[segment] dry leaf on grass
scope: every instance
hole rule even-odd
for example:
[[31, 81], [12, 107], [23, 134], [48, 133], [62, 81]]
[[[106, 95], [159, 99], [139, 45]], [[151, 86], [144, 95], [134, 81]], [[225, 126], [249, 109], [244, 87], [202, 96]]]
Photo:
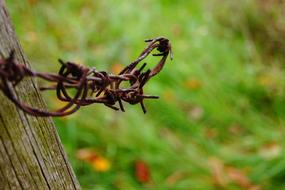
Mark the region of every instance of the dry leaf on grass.
[[223, 161], [217, 158], [210, 158], [208, 163], [212, 174], [213, 180], [215, 185], [221, 188], [225, 188], [231, 183], [235, 184], [243, 189], [248, 190], [261, 190], [261, 187], [254, 184], [253, 184], [248, 176], [246, 171], [230, 166], [226, 167]]
[[84, 149], [79, 149], [76, 154], [76, 158], [80, 160], [82, 160], [86, 162], [92, 166], [92, 167], [95, 171], [104, 172], [108, 171], [110, 169], [111, 165], [108, 159], [105, 158], [99, 155], [93, 150], [91, 149], [86, 148]]
[[214, 184], [218, 186], [219, 187], [223, 187], [224, 189], [228, 183], [228, 179], [224, 171], [224, 165], [222, 161], [216, 158], [210, 158], [208, 162], [212, 175], [214, 182]]

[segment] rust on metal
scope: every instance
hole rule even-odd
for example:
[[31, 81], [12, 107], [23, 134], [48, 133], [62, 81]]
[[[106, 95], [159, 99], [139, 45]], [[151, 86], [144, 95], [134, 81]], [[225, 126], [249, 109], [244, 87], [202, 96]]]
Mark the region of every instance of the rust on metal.
[[[99, 71], [94, 68], [90, 68], [71, 62], [66, 62], [59, 60], [61, 66], [57, 74], [35, 72], [26, 66], [17, 62], [14, 56], [14, 51], [11, 52], [8, 58], [4, 59], [0, 59], [0, 76], [1, 80], [0, 84], [0, 88], [6, 97], [10, 99], [16, 106], [31, 115], [44, 117], [49, 116], [64, 116], [69, 115], [77, 111], [81, 106], [85, 106], [96, 103], [102, 104], [115, 110], [119, 110], [124, 111], [123, 101], [132, 104], [140, 104], [144, 113], [146, 113], [146, 109], [144, 105], [144, 99], [155, 99], [159, 98], [158, 96], [146, 95], [144, 93], [143, 88], [147, 82], [161, 71], [169, 55], [172, 57], [171, 46], [169, 40], [163, 37], [158, 37], [160, 38], [151, 39], [144, 41], [148, 43], [146, 47], [141, 53], [138, 58], [127, 66], [117, 75], [110, 74], [104, 71]], [[47, 111], [32, 107], [22, 102], [15, 96], [13, 87], [14, 87], [26, 77], [36, 77], [52, 83], [49, 87], [41, 87], [40, 90], [54, 90], [58, 99], [61, 101], [66, 102], [66, 105], [55, 111]], [[138, 66], [143, 60], [151, 54], [156, 49], [158, 53], [152, 55], [161, 57], [156, 66], [152, 69], [144, 70], [146, 63], [143, 63], [139, 68]], [[127, 82], [128, 86], [126, 87], [121, 84]], [[69, 89], [73, 89], [75, 92], [71, 93]]]

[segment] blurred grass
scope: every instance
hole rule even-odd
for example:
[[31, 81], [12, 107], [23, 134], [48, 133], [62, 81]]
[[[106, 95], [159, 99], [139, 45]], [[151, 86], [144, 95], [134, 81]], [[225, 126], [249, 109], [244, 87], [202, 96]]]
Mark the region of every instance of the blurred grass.
[[[125, 65], [134, 60], [144, 46], [144, 39], [163, 35], [171, 40], [175, 57], [173, 61], [169, 60], [163, 72], [149, 83], [146, 89], [147, 93], [161, 95], [159, 101], [147, 101], [148, 114], [144, 115], [138, 106], [126, 106], [126, 113], [119, 113], [99, 105], [90, 106], [69, 117], [55, 119], [58, 131], [83, 189], [240, 189], [285, 189], [285, 156], [284, 152], [285, 142], [284, 138], [285, 132], [284, 70], [280, 56], [284, 53], [284, 38], [273, 36], [272, 32], [278, 34], [270, 24], [285, 28], [280, 15], [273, 18], [253, 17], [251, 22], [244, 22], [245, 18], [248, 13], [265, 15], [270, 14], [259, 8], [258, 1], [239, 1], [230, 6], [223, 0], [209, 1], [189, 1], [179, 0], [174, 2], [169, 0], [117, 1], [113, 0], [107, 1], [78, 0], [60, 1], [17, 0], [7, 2], [15, 28], [27, 56], [35, 69], [42, 71], [48, 70], [56, 72], [59, 65], [55, 62], [59, 58], [77, 62], [103, 70], [112, 70], [112, 65], [118, 64]], [[91, 148], [98, 154], [106, 158], [111, 164], [111, 169], [104, 172], [95, 171], [90, 164], [76, 158], [76, 152], [83, 148]], [[144, 184], [138, 183], [134, 174], [134, 164], [135, 160], [143, 160], [147, 163], [151, 173], [151, 182]], [[59, 103], [48, 94], [47, 102], [50, 107], [55, 107]], [[259, 29], [253, 30], [251, 26], [257, 18]], [[281, 44], [273, 48], [277, 53], [272, 54], [271, 42]], [[277, 10], [282, 13], [274, 5], [271, 11]], [[285, 35], [281, 31], [279, 36]]]

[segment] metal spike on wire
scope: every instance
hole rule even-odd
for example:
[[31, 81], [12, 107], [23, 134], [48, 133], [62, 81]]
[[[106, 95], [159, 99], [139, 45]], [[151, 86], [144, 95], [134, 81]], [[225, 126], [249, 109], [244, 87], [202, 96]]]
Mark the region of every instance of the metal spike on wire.
[[[102, 104], [115, 110], [125, 111], [123, 104], [124, 101], [130, 104], [140, 104], [144, 113], [146, 113], [146, 109], [144, 105], [144, 99], [155, 99], [159, 98], [158, 96], [144, 95], [143, 88], [147, 82], [161, 71], [169, 54], [172, 60], [171, 44], [170, 44], [169, 40], [163, 37], [158, 38], [146, 40], [148, 44], [135, 61], [126, 66], [117, 76], [103, 71], [98, 71], [94, 68], [90, 68], [71, 62], [65, 62], [59, 59], [61, 66], [57, 74], [35, 72], [26, 66], [17, 62], [14, 56], [14, 51], [11, 52], [8, 58], [4, 59], [0, 59], [0, 88], [6, 97], [10, 99], [16, 106], [31, 115], [44, 117], [49, 116], [64, 116], [69, 115], [77, 111], [81, 106], [85, 106], [96, 103]], [[63, 102], [66, 102], [66, 105], [55, 111], [47, 111], [32, 107], [22, 102], [15, 96], [13, 87], [14, 87], [26, 77], [36, 77], [52, 83], [52, 85], [47, 87], [41, 87], [40, 90], [54, 90], [58, 99]], [[146, 63], [142, 64], [141, 68], [137, 68], [140, 62], [141, 62], [155, 50], [159, 52], [151, 55], [162, 57], [153, 69], [147, 69], [145, 72]], [[122, 82], [129, 82], [129, 87], [122, 87]], [[74, 89], [76, 93], [70, 93], [70, 89]]]

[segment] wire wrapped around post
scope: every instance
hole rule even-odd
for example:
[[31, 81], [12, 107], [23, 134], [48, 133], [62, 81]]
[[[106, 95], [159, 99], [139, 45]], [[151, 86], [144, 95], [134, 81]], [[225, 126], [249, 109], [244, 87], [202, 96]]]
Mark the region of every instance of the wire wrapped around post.
[[[158, 96], [144, 95], [143, 88], [147, 82], [161, 71], [169, 55], [172, 57], [171, 46], [169, 40], [163, 37], [158, 38], [146, 40], [148, 44], [138, 57], [137, 59], [127, 66], [117, 75], [110, 74], [103, 71], [97, 71], [96, 68], [88, 68], [82, 65], [70, 62], [58, 61], [61, 65], [58, 74], [42, 73], [34, 71], [22, 64], [18, 64], [14, 56], [15, 52], [11, 51], [9, 57], [5, 59], [0, 59], [0, 76], [1, 80], [0, 84], [0, 88], [6, 97], [10, 99], [16, 106], [31, 115], [44, 117], [51, 116], [64, 116], [69, 115], [77, 111], [82, 106], [87, 106], [96, 103], [102, 104], [115, 110], [125, 111], [123, 104], [124, 101], [130, 104], [140, 104], [144, 113], [146, 113], [146, 109], [144, 105], [144, 99], [155, 99], [159, 98]], [[26, 77], [36, 77], [52, 83], [52, 85], [47, 87], [41, 87], [40, 90], [54, 90], [58, 99], [61, 101], [66, 102], [66, 105], [59, 109], [54, 111], [47, 111], [32, 107], [18, 100], [14, 93], [14, 87]], [[144, 72], [147, 63], [143, 63], [138, 69], [138, 65], [155, 50], [157, 50], [158, 54], [151, 54], [154, 56], [160, 56], [161, 58], [157, 64], [153, 69], [148, 69]], [[122, 82], [126, 82], [130, 83], [128, 87], [122, 87]], [[70, 93], [68, 89], [74, 89], [76, 93]], [[117, 103], [119, 107], [116, 106]]]

